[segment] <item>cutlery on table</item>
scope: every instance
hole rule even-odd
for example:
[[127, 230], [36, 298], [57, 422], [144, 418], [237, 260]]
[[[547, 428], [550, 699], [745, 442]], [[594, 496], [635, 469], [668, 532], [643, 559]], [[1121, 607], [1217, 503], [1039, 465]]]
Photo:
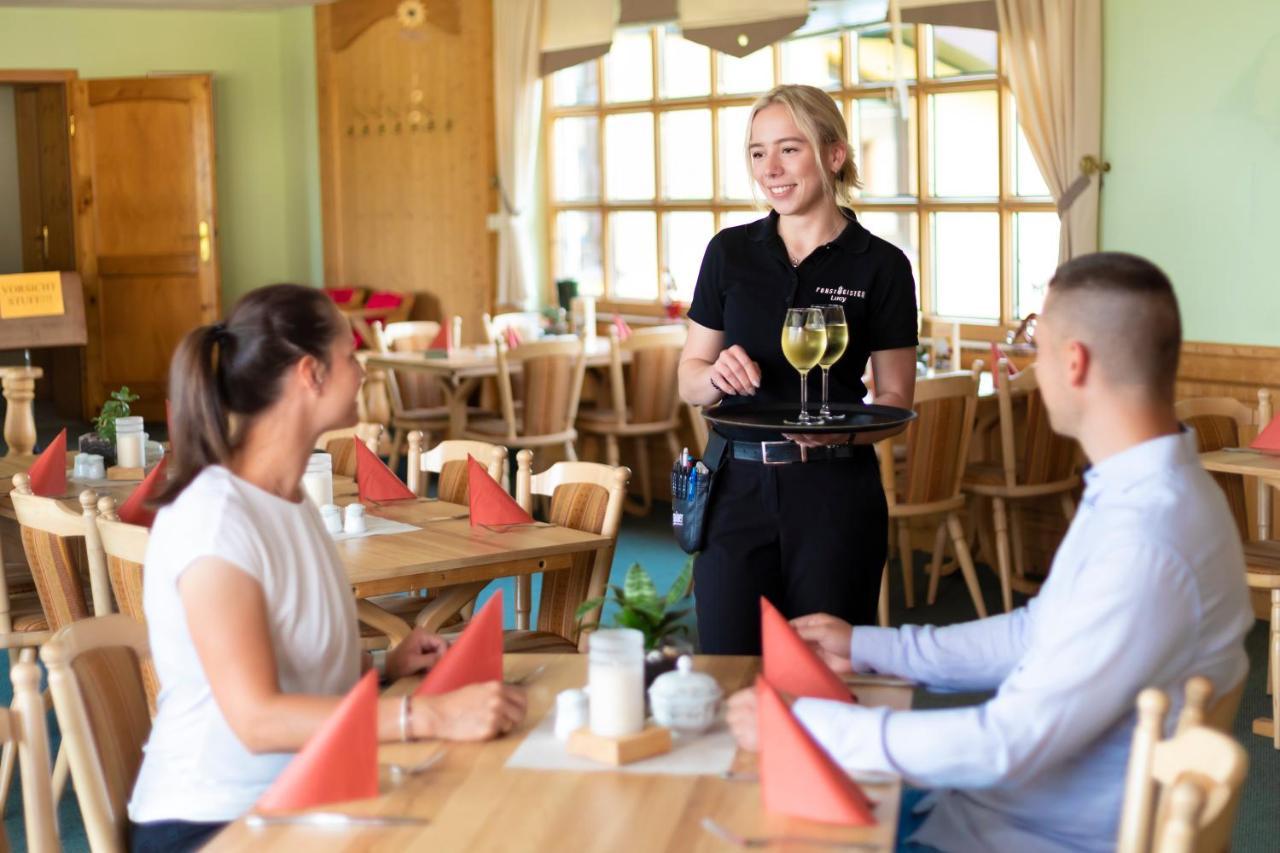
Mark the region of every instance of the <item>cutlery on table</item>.
[[835, 849], [858, 850], [880, 850], [882, 845], [869, 843], [844, 841], [833, 839], [790, 835], [754, 836], [741, 836], [709, 817], [704, 817], [701, 822], [703, 829], [732, 845], [743, 848], [762, 848], [774, 845], [791, 844], [805, 845]]
[[519, 676], [506, 680], [506, 684], [513, 686], [522, 686], [527, 684], [546, 669], [546, 664], [541, 664]]
[[401, 816], [354, 815], [337, 812], [308, 812], [296, 814], [276, 815], [248, 814], [245, 818], [245, 824], [251, 829], [260, 829], [276, 826], [304, 826], [323, 829], [420, 826], [427, 825], [429, 821], [425, 818]]
[[850, 687], [864, 686], [901, 687], [913, 688], [918, 684], [911, 680], [891, 675], [869, 674], [842, 675], [843, 682]]
[[[851, 771], [845, 770], [852, 780], [860, 784], [874, 785], [879, 784], [889, 784], [899, 781], [899, 777], [891, 773], [875, 771]], [[759, 782], [759, 773], [752, 771], [738, 771], [728, 770], [719, 774], [722, 779], [738, 782]]]
[[382, 765], [387, 768], [393, 777], [398, 778], [420, 774], [439, 763], [446, 756], [447, 748], [441, 748], [425, 759], [413, 765], [405, 765], [394, 763]]

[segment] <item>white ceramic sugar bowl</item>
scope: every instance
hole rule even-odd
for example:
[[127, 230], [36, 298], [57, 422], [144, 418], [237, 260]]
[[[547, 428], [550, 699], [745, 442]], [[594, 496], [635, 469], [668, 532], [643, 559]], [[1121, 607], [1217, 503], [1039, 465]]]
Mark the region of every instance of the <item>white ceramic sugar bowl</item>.
[[657, 677], [649, 689], [650, 704], [655, 722], [660, 726], [684, 733], [699, 733], [705, 731], [715, 722], [722, 692], [717, 682], [709, 674], [693, 672], [693, 659], [685, 654], [678, 659], [676, 671], [663, 674]]

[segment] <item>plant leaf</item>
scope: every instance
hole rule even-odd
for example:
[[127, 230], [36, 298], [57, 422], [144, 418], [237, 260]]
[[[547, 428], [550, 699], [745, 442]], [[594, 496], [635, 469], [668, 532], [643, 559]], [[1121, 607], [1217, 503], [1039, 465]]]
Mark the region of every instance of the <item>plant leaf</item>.
[[602, 605], [606, 601], [606, 597], [601, 596], [595, 598], [589, 599], [580, 604], [575, 611], [575, 619], [579, 621], [590, 611], [597, 607]]
[[624, 582], [625, 593], [629, 602], [638, 607], [660, 614], [662, 609], [660, 600], [651, 578], [641, 565], [637, 562], [632, 564], [625, 575]]
[[688, 596], [692, 581], [693, 563], [693, 558], [689, 557], [680, 573], [673, 582], [665, 597], [665, 608], [669, 609], [677, 603]]

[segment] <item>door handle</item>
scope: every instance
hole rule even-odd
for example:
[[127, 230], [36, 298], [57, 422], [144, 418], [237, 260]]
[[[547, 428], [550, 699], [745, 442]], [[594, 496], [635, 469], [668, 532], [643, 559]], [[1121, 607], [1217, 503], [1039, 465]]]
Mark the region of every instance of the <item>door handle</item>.
[[49, 258], [49, 229], [47, 225], [42, 225], [40, 238], [42, 246], [42, 255], [44, 263], [47, 265]]
[[210, 227], [207, 220], [201, 220], [198, 225], [199, 251], [201, 263], [208, 263], [211, 256], [211, 240]]

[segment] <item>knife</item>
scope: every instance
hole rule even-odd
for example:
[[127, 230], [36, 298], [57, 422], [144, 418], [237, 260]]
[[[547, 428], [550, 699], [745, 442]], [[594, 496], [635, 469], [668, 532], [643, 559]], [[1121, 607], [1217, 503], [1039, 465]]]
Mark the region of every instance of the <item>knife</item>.
[[294, 825], [328, 829], [332, 828], [363, 827], [394, 827], [423, 826], [429, 823], [428, 819], [405, 816], [354, 815], [336, 812], [308, 812], [295, 814], [275, 815], [249, 814], [245, 819], [246, 825], [251, 829], [260, 829], [276, 826]]

